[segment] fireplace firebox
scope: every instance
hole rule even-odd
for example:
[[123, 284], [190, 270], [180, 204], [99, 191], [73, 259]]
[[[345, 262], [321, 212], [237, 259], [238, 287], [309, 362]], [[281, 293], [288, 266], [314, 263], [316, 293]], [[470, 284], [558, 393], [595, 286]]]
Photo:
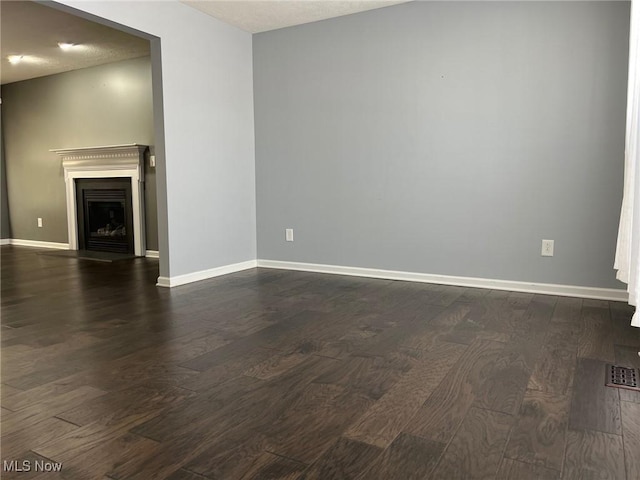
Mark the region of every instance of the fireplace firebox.
[[128, 178], [98, 178], [96, 179], [75, 179], [77, 200], [76, 199], [78, 230], [78, 246], [80, 250], [85, 250], [134, 254], [132, 207], [131, 182]]

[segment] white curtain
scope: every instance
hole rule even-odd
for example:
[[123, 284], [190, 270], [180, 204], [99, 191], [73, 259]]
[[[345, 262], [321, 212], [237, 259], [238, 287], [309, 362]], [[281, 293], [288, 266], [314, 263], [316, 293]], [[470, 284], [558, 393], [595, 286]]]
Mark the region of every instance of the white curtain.
[[640, 0], [633, 0], [631, 6], [631, 27], [630, 40], [628, 96], [625, 153], [624, 191], [614, 268], [618, 271], [616, 277], [628, 285], [629, 299], [629, 304], [636, 306], [636, 311], [631, 322], [633, 326], [640, 327], [640, 314], [637, 309], [640, 302]]

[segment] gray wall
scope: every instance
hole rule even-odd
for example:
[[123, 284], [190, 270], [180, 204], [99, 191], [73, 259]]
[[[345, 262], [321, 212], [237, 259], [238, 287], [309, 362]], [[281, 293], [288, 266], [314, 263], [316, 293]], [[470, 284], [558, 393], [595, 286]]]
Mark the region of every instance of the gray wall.
[[[629, 2], [415, 2], [254, 36], [258, 258], [522, 281], [620, 288], [612, 269], [622, 192], [629, 15]], [[540, 257], [541, 239], [555, 239], [555, 257]], [[285, 243], [284, 228], [295, 229], [295, 243]]]
[[5, 239], [11, 238], [10, 220], [8, 206], [8, 198], [6, 176], [6, 170], [4, 150], [3, 132], [1, 120], [1, 113], [0, 116], [0, 238]]
[[[64, 176], [60, 158], [49, 149], [135, 143], [154, 146], [153, 115], [151, 80], [151, 65], [149, 56], [5, 85], [2, 90], [3, 102], [2, 108], [11, 224], [13, 238], [68, 243]], [[147, 249], [158, 250], [158, 235], [155, 168], [149, 168], [148, 161], [145, 170], [145, 193]], [[37, 217], [43, 217], [43, 228], [37, 228]]]
[[161, 64], [163, 119], [156, 119], [156, 132], [164, 130], [164, 151], [158, 160], [158, 178], [163, 187], [158, 193], [161, 223], [159, 227], [160, 245], [160, 276], [173, 277], [256, 258], [256, 224], [252, 44], [251, 35], [178, 2], [88, 2], [81, 0], [58, 0], [62, 4], [159, 38], [161, 45]]

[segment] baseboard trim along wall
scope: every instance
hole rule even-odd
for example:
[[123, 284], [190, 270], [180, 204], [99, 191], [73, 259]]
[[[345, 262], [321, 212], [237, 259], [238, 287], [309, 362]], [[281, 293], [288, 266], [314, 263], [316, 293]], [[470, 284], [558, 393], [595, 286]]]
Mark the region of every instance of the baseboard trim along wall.
[[[554, 295], [616, 301], [628, 302], [628, 294], [625, 290], [542, 283], [526, 282], [455, 276], [355, 267], [258, 259], [242, 262], [171, 277], [158, 276], [157, 287], [174, 287], [233, 273], [244, 270], [257, 267], [311, 272], [363, 277], [448, 285]], [[63, 243], [16, 239], [1, 239], [0, 244], [40, 248], [46, 248], [68, 250], [69, 244]], [[147, 250], [146, 257], [153, 258], [159, 258], [159, 251]]]
[[257, 260], [257, 267], [313, 272], [406, 281], [441, 284], [459, 286], [553, 295], [628, 302], [628, 293], [624, 290], [566, 285], [525, 282], [431, 274], [353, 267], [268, 260]]
[[251, 260], [243, 262], [227, 265], [205, 270], [195, 272], [171, 277], [159, 276], [157, 282], [157, 286], [162, 287], [174, 287], [212, 278], [256, 267], [258, 262], [255, 260]]
[[64, 243], [52, 242], [31, 240], [17, 239], [10, 239], [9, 244], [17, 246], [31, 247], [38, 248], [44, 248], [64, 250], [69, 250], [69, 243]]
[[[0, 239], [0, 245], [10, 245], [31, 247], [40, 248], [44, 248], [65, 250], [69, 250], [69, 244], [67, 243], [50, 242], [18, 239]], [[145, 256], [149, 258], [159, 258], [159, 251], [153, 250], [146, 250]]]

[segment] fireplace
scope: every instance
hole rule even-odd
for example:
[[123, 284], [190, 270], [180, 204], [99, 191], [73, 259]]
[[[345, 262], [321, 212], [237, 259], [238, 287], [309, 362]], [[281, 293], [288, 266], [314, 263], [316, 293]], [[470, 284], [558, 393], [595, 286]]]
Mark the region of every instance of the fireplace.
[[76, 200], [78, 231], [78, 249], [84, 250], [134, 254], [131, 191], [131, 182], [127, 179], [105, 179], [76, 179]]
[[66, 188], [69, 246], [71, 250], [89, 250], [122, 253], [131, 253], [137, 256], [145, 256], [144, 213], [144, 159], [148, 149], [147, 145], [130, 144], [100, 147], [89, 147], [52, 150], [62, 158]]

